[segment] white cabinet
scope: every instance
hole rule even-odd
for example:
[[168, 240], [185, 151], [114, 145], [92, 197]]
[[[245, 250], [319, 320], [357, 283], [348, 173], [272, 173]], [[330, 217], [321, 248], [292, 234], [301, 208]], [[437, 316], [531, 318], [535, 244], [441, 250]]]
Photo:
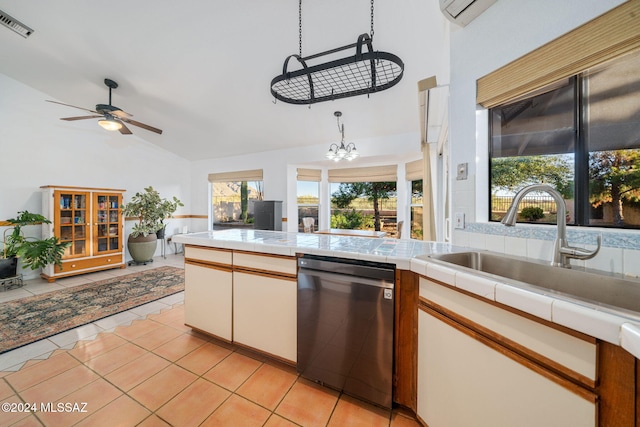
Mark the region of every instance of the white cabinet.
[[[430, 427], [457, 427], [480, 426], [496, 427], [557, 426], [596, 426], [596, 395], [566, 379], [575, 368], [580, 369], [595, 362], [595, 345], [587, 345], [580, 349], [581, 343], [571, 341], [580, 339], [566, 334], [568, 354], [550, 359], [544, 356], [539, 359], [565, 372], [564, 376], [537, 364], [535, 360], [539, 353], [520, 344], [502, 346], [500, 340], [505, 336], [494, 332], [490, 334], [483, 327], [501, 317], [502, 322], [515, 314], [421, 278], [420, 288], [421, 302], [418, 314], [418, 415]], [[556, 342], [555, 334], [563, 333], [549, 327], [547, 335], [534, 331], [536, 325], [527, 325], [538, 339], [530, 345], [544, 353], [548, 343]], [[467, 312], [456, 320], [456, 307]], [[505, 334], [509, 334], [512, 323], [505, 325]], [[549, 353], [557, 353], [559, 349], [549, 349]], [[431, 305], [423, 304], [427, 299]], [[523, 319], [534, 324], [533, 320]]]
[[228, 341], [232, 341], [233, 337], [232, 332], [232, 271], [231, 267], [232, 253], [228, 251], [187, 247], [185, 251], [185, 324], [189, 326]]
[[279, 357], [288, 361], [297, 362], [297, 348], [296, 299], [297, 287], [295, 279], [287, 279], [234, 271], [233, 278], [234, 294], [233, 301], [234, 341]]
[[189, 326], [228, 341], [232, 341], [294, 363], [297, 358], [297, 316], [296, 312], [297, 290], [296, 274], [297, 266], [295, 257], [290, 257], [192, 246], [186, 245], [185, 250], [185, 324]]

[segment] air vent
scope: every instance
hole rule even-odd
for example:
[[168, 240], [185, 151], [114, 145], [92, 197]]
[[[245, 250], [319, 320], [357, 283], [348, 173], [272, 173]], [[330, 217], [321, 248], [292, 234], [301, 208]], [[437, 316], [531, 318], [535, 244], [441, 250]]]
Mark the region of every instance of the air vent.
[[34, 31], [34, 30], [28, 27], [8, 14], [0, 10], [0, 23], [4, 26], [12, 30], [20, 35], [25, 38], [29, 37]]

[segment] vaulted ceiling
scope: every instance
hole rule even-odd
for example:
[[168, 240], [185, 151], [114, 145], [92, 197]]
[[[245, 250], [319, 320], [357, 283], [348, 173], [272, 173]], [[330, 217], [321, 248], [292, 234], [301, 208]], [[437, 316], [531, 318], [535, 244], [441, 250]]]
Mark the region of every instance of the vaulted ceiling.
[[[49, 99], [90, 109], [108, 102], [108, 91], [103, 78], [114, 79], [120, 86], [113, 91], [113, 104], [132, 114], [133, 119], [163, 129], [162, 136], [131, 126], [135, 135], [190, 160], [220, 157], [340, 141], [333, 112], [341, 109], [347, 140], [419, 132], [416, 81], [435, 74], [441, 82], [448, 82], [448, 25], [440, 13], [437, 0], [378, 0], [375, 4], [373, 48], [399, 55], [405, 64], [405, 75], [398, 85], [384, 92], [305, 106], [275, 102], [270, 93], [270, 80], [282, 72], [284, 58], [298, 52], [298, 0], [187, 0], [180, 2], [164, 0], [112, 0], [108, 2], [69, 0], [0, 0], [0, 9], [33, 29], [34, 33], [26, 39], [0, 26], [0, 72], [46, 94]], [[370, 33], [370, 0], [304, 0], [302, 5], [303, 57], [353, 43], [361, 33]], [[85, 115], [83, 111], [55, 104], [46, 104], [53, 124], [105, 132], [92, 120], [60, 122], [58, 118]], [[342, 52], [350, 56], [354, 50]]]

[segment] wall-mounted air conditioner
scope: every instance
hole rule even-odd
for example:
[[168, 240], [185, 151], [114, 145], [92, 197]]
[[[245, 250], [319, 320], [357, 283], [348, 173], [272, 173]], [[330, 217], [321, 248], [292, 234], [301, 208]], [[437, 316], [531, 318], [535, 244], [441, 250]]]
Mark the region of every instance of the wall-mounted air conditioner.
[[464, 27], [465, 26], [496, 2], [498, 0], [440, 0], [440, 8], [445, 17], [456, 24]]

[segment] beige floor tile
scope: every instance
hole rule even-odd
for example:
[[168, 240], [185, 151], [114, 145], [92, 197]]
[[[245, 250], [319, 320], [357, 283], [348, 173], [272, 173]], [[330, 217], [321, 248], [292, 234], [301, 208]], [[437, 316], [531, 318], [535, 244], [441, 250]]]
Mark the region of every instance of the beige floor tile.
[[99, 378], [99, 376], [85, 366], [80, 365], [59, 374], [21, 392], [20, 395], [26, 402], [57, 402], [64, 397], [74, 392]]
[[236, 353], [232, 353], [213, 368], [204, 374], [203, 377], [229, 390], [234, 391], [258, 369], [262, 363], [251, 358]]
[[[101, 378], [92, 382], [65, 397], [59, 402], [77, 404], [78, 406], [72, 406], [69, 412], [65, 410], [56, 412], [41, 412], [37, 414], [46, 426], [70, 426], [95, 413], [103, 407], [121, 396], [123, 393], [105, 380]], [[57, 406], [53, 406], [58, 410]]]
[[5, 378], [17, 391], [21, 391], [68, 370], [72, 368], [80, 365], [80, 363], [72, 357], [65, 353], [50, 358], [34, 365], [24, 368], [17, 372], [6, 376]]
[[391, 411], [374, 406], [343, 394], [338, 401], [327, 426], [330, 427], [341, 427], [347, 425], [351, 427], [388, 427], [390, 422]]
[[318, 385], [303, 379], [299, 379], [293, 386], [279, 405], [275, 412], [287, 419], [301, 425], [310, 427], [317, 426], [325, 426], [327, 423], [338, 399], [338, 392], [332, 390]]
[[88, 341], [79, 341], [73, 349], [69, 351], [69, 354], [81, 361], [86, 361], [112, 350], [126, 343], [126, 340], [114, 334], [108, 333], [109, 334], [101, 333], [94, 340]]
[[129, 391], [129, 395], [142, 404], [149, 410], [154, 411], [163, 405], [196, 380], [198, 377], [192, 373], [175, 365], [169, 365], [167, 368], [159, 372]]
[[29, 414], [24, 418], [23, 418], [10, 426], [12, 427], [41, 427], [42, 423], [38, 420], [34, 414]]
[[149, 350], [153, 350], [175, 338], [181, 334], [181, 332], [168, 326], [156, 323], [158, 326], [148, 333], [132, 340], [133, 343]]
[[145, 419], [142, 423], [138, 424], [138, 426], [136, 427], [172, 427], [167, 423], [154, 414], [152, 414], [152, 415]]
[[289, 372], [277, 368], [267, 364], [263, 364], [236, 392], [236, 393], [273, 411], [291, 387], [296, 380], [297, 376]]
[[249, 427], [262, 427], [271, 414], [271, 412], [264, 408], [239, 396], [234, 394], [232, 395], [201, 424], [201, 427], [236, 426]]
[[9, 386], [6, 382], [0, 379], [0, 401], [2, 401], [2, 399], [6, 398], [14, 394], [14, 392]]
[[208, 342], [197, 337], [187, 334], [182, 334], [155, 349], [154, 348], [153, 352], [168, 360], [175, 361], [186, 355]]
[[177, 306], [171, 309], [163, 310], [162, 309], [161, 313], [149, 315], [148, 319], [167, 325], [175, 322], [180, 321], [184, 324], [184, 310], [183, 306]]
[[156, 412], [157, 415], [170, 424], [176, 426], [185, 427], [198, 426], [231, 395], [229, 392], [218, 386], [205, 380], [200, 378], [193, 383]]
[[127, 391], [131, 389], [168, 366], [169, 362], [152, 353], [147, 353], [142, 356], [119, 368], [105, 376], [106, 379], [123, 390]]
[[78, 427], [100, 427], [129, 426], [135, 426], [150, 415], [149, 411], [125, 394], [118, 398], [86, 418], [76, 425]]
[[229, 355], [231, 354], [231, 350], [219, 346], [211, 343], [207, 343], [200, 347], [178, 360], [176, 364], [198, 375], [201, 375], [212, 368]]
[[417, 420], [412, 417], [406, 415], [400, 414], [394, 412], [391, 418], [391, 422], [390, 426], [393, 427], [423, 427]]
[[276, 414], [272, 414], [265, 424], [264, 427], [298, 427], [298, 424], [296, 424], [288, 420], [287, 420]]
[[[8, 411], [4, 410], [0, 412], [0, 426], [11, 426], [15, 423], [28, 417], [30, 413], [26, 412], [22, 412], [18, 411], [18, 406], [15, 406], [15, 412], [11, 406]], [[14, 394], [2, 399], [2, 404], [16, 404], [25, 403], [16, 395]]]
[[133, 340], [154, 330], [161, 325], [160, 324], [151, 320], [146, 319], [144, 320], [134, 320], [131, 325], [125, 326], [120, 326], [116, 327], [114, 333], [123, 338], [127, 340]]
[[123, 345], [89, 360], [84, 364], [103, 376], [138, 358], [147, 353], [147, 351], [133, 344], [127, 342]]

